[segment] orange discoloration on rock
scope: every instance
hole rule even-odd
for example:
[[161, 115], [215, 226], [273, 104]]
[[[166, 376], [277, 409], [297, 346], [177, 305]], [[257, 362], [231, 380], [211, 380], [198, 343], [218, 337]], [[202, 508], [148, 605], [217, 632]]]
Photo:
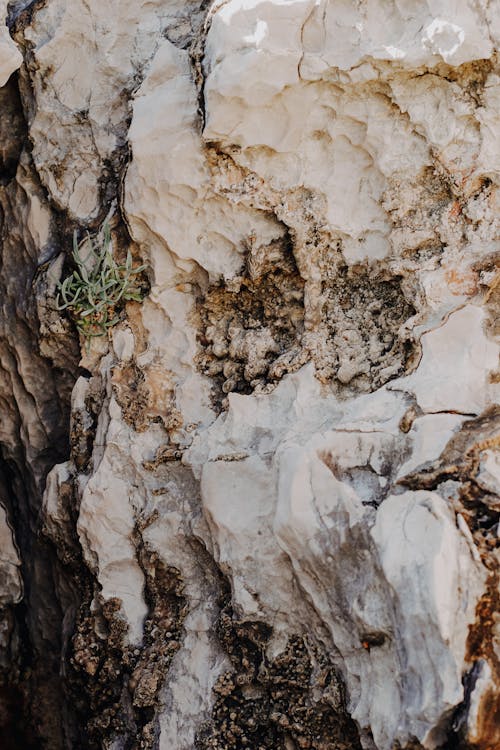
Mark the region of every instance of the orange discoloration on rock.
[[472, 662], [482, 659], [487, 661], [491, 669], [493, 679], [491, 685], [480, 697], [480, 704], [476, 712], [476, 719], [473, 726], [468, 727], [467, 742], [476, 750], [498, 750], [500, 746], [500, 662], [495, 649], [495, 620], [500, 611], [500, 602], [499, 575], [496, 571], [490, 575], [487, 584], [487, 590], [479, 602], [476, 611], [476, 621], [470, 629], [467, 645], [467, 659]]
[[488, 302], [491, 298], [497, 294], [500, 288], [500, 270], [496, 275], [491, 283], [485, 298], [485, 302]]
[[477, 275], [472, 269], [462, 270], [455, 268], [450, 268], [445, 271], [445, 280], [452, 294], [459, 296], [466, 295], [468, 296], [477, 293], [478, 289], [477, 282], [478, 280]]
[[477, 606], [475, 624], [471, 627], [467, 641], [467, 658], [472, 661], [482, 657], [495, 662], [497, 668], [500, 668], [500, 664], [494, 650], [493, 637], [494, 616], [499, 610], [500, 604], [499, 581], [498, 573], [492, 573], [488, 579], [486, 592], [480, 600]]
[[474, 732], [469, 735], [468, 739], [472, 746], [480, 750], [498, 750], [500, 747], [500, 694], [498, 688], [492, 687], [482, 697], [481, 705]]
[[459, 201], [455, 200], [452, 204], [449, 212], [451, 217], [454, 218], [458, 218], [462, 211], [462, 208]]

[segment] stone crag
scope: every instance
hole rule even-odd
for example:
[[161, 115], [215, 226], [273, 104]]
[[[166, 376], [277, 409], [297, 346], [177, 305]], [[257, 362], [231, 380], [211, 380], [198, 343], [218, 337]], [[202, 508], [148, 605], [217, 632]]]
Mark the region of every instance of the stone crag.
[[[0, 0], [0, 745], [8, 749], [95, 750], [496, 750], [500, 743], [499, 513], [500, 509], [499, 313], [500, 309], [500, 6], [487, 0], [357, 0], [152, 0], [143, 3], [88, 0]], [[105, 221], [110, 225], [115, 258], [147, 264], [142, 300], [123, 303], [109, 334], [86, 342], [57, 303], [58, 282], [72, 271], [72, 235], [96, 234]]]

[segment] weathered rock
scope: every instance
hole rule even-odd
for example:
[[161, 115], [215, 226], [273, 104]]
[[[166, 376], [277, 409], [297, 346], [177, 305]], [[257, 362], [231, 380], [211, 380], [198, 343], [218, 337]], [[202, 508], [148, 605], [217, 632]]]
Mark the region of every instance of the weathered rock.
[[[53, 747], [62, 747], [68, 710], [65, 706], [57, 713], [54, 707], [62, 705], [62, 687], [59, 675], [60, 655], [63, 642], [61, 608], [69, 607], [73, 597], [72, 583], [60, 581], [61, 571], [55, 552], [49, 548], [41, 536], [41, 501], [47, 470], [67, 456], [69, 401], [78, 361], [78, 348], [68, 324], [62, 323], [58, 313], [54, 325], [54, 303], [47, 291], [53, 283], [49, 277], [57, 234], [56, 223], [38, 179], [26, 143], [26, 128], [15, 78], [1, 89], [0, 137], [2, 142], [0, 162], [0, 237], [1, 259], [0, 283], [1, 295], [0, 335], [1, 442], [1, 500], [7, 511], [18, 551], [8, 566], [1, 581], [3, 603], [14, 605], [3, 611], [8, 634], [9, 663], [0, 669], [0, 734], [6, 746], [32, 746], [31, 728], [36, 726], [42, 737], [53, 742]], [[13, 557], [12, 543], [2, 537], [2, 556], [6, 561]], [[22, 598], [18, 580], [19, 573], [23, 575]], [[17, 554], [20, 558], [19, 568], [14, 565]]]
[[22, 584], [19, 570], [20, 562], [15, 545], [11, 529], [9, 526], [4, 508], [0, 508], [0, 515], [1, 521], [0, 525], [1, 559], [2, 580], [3, 582], [0, 594], [0, 606], [3, 607], [8, 604], [17, 603], [20, 599], [22, 595]]
[[[0, 223], [2, 243], [0, 345], [1, 446], [7, 516], [4, 568], [5, 652], [40, 746], [59, 748], [394, 750], [401, 748], [490, 750], [498, 744], [496, 713], [499, 693], [498, 556], [500, 422], [498, 365], [499, 241], [500, 10], [491, 2], [428, 3], [330, 0], [242, 0], [97, 3], [50, 1], [0, 4], [13, 38], [0, 23], [0, 85], [24, 61], [20, 71], [0, 91]], [[143, 300], [125, 304], [108, 336], [80, 344], [80, 364], [71, 321], [56, 306], [58, 282], [68, 271], [72, 229], [95, 231], [105, 219], [110, 223], [115, 257], [148, 264]], [[34, 656], [22, 662], [19, 638]]]
[[[362, 728], [369, 729], [377, 747], [389, 748], [416, 738], [427, 748], [441, 745], [450, 713], [463, 700], [462, 675], [468, 626], [474, 622], [475, 606], [484, 588], [485, 574], [472, 543], [456, 526], [455, 513], [437, 493], [388, 494], [400, 459], [411, 452], [412, 434], [405, 441], [397, 427], [405, 402], [386, 393], [363, 397], [364, 405], [350, 403], [347, 409], [337, 402], [329, 415], [320, 411], [317, 392], [296, 375], [296, 393], [284, 392], [285, 384], [276, 389], [274, 409], [267, 410], [264, 396], [247, 411], [246, 397], [232, 397], [227, 419], [212, 431], [210, 454], [203, 456], [202, 499], [209, 523], [211, 547], [222, 569], [229, 571], [234, 584], [233, 599], [241, 617], [271, 621], [279, 628], [314, 631], [308, 606], [304, 610], [304, 596], [320, 619], [318, 638], [326, 625], [350, 694], [350, 712]], [[369, 428], [359, 420], [368, 414], [372, 417]], [[333, 429], [319, 427], [336, 421]], [[270, 572], [263, 579], [262, 566]]]
[[9, 4], [8, 0], [1, 0], [0, 5], [0, 88], [6, 84], [12, 73], [20, 67], [23, 61], [23, 57], [10, 36], [9, 31], [5, 23]]

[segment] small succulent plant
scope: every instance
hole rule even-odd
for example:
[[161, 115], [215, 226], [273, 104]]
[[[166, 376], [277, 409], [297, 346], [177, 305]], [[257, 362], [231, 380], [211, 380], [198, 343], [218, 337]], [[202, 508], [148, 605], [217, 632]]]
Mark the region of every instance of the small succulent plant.
[[136, 277], [145, 269], [145, 265], [133, 267], [131, 254], [128, 250], [125, 264], [119, 264], [114, 260], [111, 249], [111, 236], [109, 226], [106, 222], [101, 231], [93, 238], [88, 234], [82, 241], [78, 243], [76, 230], [73, 237], [73, 258], [76, 269], [59, 284], [56, 302], [58, 310], [68, 310], [75, 323], [78, 330], [89, 344], [92, 338], [105, 335], [109, 329], [119, 321], [119, 309], [123, 303], [130, 300], [141, 301], [143, 294]]

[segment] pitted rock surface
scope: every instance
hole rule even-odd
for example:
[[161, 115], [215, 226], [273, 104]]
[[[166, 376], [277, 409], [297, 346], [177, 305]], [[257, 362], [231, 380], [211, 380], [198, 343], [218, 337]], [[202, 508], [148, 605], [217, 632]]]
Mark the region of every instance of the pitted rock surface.
[[[500, 742], [496, 709], [500, 697], [498, 592], [500, 487], [499, 263], [500, 253], [500, 5], [486, 0], [390, 0], [154, 0], [144, 3], [86, 0], [0, 0], [0, 571], [0, 746], [62, 750], [298, 750], [493, 750]], [[110, 226], [113, 256], [146, 265], [141, 301], [123, 303], [108, 334], [85, 342], [56, 300], [61, 281], [73, 271], [72, 234], [97, 236], [104, 222]]]

